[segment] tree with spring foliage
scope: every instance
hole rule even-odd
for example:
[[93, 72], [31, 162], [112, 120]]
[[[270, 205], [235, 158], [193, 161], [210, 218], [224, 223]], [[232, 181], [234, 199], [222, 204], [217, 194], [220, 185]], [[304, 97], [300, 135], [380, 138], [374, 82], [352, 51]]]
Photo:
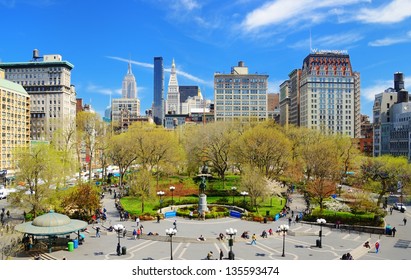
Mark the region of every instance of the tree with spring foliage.
[[323, 204], [324, 200], [331, 195], [336, 193], [336, 185], [340, 177], [339, 161], [336, 155], [336, 147], [332, 137], [320, 133], [316, 131], [312, 131], [310, 136], [305, 143], [301, 155], [304, 161], [304, 168], [306, 172], [305, 176], [306, 180], [306, 190], [314, 200], [318, 202], [320, 207], [321, 212], [323, 209]]
[[255, 166], [267, 179], [278, 179], [285, 171], [289, 162], [291, 154], [291, 142], [279, 128], [278, 126], [271, 122], [264, 122], [251, 127], [245, 131], [240, 135], [232, 146], [233, 160], [243, 165]]
[[359, 178], [365, 188], [370, 191], [377, 194], [377, 205], [380, 205], [385, 194], [392, 192], [396, 192], [398, 187], [398, 182], [401, 182], [402, 186], [405, 190], [409, 188], [409, 183], [411, 176], [411, 168], [406, 157], [396, 157], [389, 155], [384, 155], [377, 157], [364, 157], [361, 163], [361, 175]]

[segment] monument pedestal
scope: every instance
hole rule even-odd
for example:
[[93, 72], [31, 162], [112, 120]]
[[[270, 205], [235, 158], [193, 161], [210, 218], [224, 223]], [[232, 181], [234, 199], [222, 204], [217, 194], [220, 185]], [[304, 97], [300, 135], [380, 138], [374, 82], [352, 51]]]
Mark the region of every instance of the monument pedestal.
[[204, 213], [209, 211], [209, 210], [207, 206], [207, 196], [203, 193], [202, 192], [199, 196], [198, 212], [202, 215], [202, 214], [206, 214]]

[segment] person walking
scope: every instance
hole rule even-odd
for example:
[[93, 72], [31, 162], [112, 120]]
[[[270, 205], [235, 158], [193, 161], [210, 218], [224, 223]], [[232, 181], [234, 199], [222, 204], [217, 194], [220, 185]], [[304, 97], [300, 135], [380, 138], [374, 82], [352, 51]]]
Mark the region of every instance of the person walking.
[[252, 240], [250, 244], [251, 245], [256, 245], [256, 237], [255, 232], [252, 236]]
[[174, 229], [177, 230], [177, 222], [176, 219], [173, 223]]
[[378, 253], [379, 252], [380, 244], [377, 240], [377, 242], [375, 244], [376, 253]]
[[140, 225], [140, 219], [137, 215], [136, 220], [136, 225], [138, 229]]
[[393, 227], [392, 230], [392, 236], [395, 237], [396, 231], [397, 231], [395, 227]]
[[404, 226], [405, 226], [407, 222], [407, 218], [405, 216], [403, 219]]
[[133, 237], [135, 241], [137, 238], [137, 231], [138, 230], [134, 229], [132, 235], [133, 233]]
[[100, 238], [100, 227], [98, 226], [97, 225], [95, 229], [96, 231], [96, 236], [94, 236]]

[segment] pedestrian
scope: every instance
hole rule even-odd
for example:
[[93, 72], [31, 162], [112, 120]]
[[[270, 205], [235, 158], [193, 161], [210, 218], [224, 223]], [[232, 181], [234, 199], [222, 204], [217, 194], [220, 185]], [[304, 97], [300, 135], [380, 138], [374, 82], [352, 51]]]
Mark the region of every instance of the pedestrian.
[[380, 245], [378, 241], [375, 243], [376, 254], [377, 253], [379, 252]]
[[6, 213], [8, 220], [10, 217], [10, 211], [8, 209]]
[[390, 208], [390, 215], [392, 215], [393, 209], [392, 205]]
[[100, 227], [98, 226], [97, 225], [95, 229], [96, 231], [96, 236], [94, 237], [99, 237], [100, 239]]
[[125, 227], [124, 226], [123, 233], [123, 238], [127, 237], [126, 236], [127, 231]]
[[117, 244], [117, 250], [116, 248], [117, 254], [119, 257], [121, 254], [120, 247], [120, 243]]
[[137, 229], [139, 227], [140, 223], [140, 219], [137, 215], [136, 219], [136, 223]]
[[396, 231], [397, 231], [395, 227], [393, 227], [392, 230], [392, 236], [395, 237]]
[[173, 223], [174, 229], [177, 230], [177, 222], [176, 219]]
[[289, 226], [291, 226], [292, 219], [293, 218], [289, 217], [288, 222], [289, 222]]
[[160, 223], [160, 216], [161, 215], [157, 214], [157, 223]]
[[142, 224], [140, 224], [140, 230], [141, 234], [143, 234], [143, 230], [144, 228]]
[[256, 237], [255, 232], [252, 236], [252, 240], [250, 244], [251, 245], [256, 245]]
[[141, 231], [139, 227], [137, 230], [137, 238], [140, 239]]
[[213, 253], [211, 250], [207, 255], [207, 260], [211, 260], [213, 257]]
[[190, 211], [189, 214], [189, 219], [192, 220], [193, 216], [193, 211]]
[[137, 238], [137, 231], [135, 228], [133, 231], [133, 237], [135, 241]]
[[405, 216], [403, 219], [404, 226], [405, 226], [407, 222], [407, 218]]
[[220, 260], [223, 260], [224, 254], [222, 249], [220, 247]]

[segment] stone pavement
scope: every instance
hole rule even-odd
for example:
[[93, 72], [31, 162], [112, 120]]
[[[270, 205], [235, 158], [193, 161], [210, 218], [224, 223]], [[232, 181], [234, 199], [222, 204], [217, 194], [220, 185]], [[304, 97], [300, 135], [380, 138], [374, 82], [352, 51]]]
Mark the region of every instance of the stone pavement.
[[[411, 260], [411, 236], [408, 232], [409, 225], [403, 226], [402, 221], [404, 215], [411, 219], [409, 211], [404, 214], [396, 211], [386, 217], [386, 223], [397, 227], [397, 233], [395, 237], [382, 235], [369, 234], [351, 231], [345, 231], [333, 228], [323, 228], [322, 249], [315, 246], [318, 236], [319, 226], [301, 223], [292, 223], [285, 239], [279, 234], [275, 233], [267, 238], [260, 238], [261, 231], [270, 229], [274, 231], [280, 224], [288, 224], [288, 216], [279, 219], [278, 221], [263, 223], [245, 221], [235, 218], [207, 219], [206, 221], [185, 219], [180, 217], [164, 219], [159, 222], [153, 221], [142, 221], [144, 228], [144, 237], [135, 241], [130, 234], [136, 226], [136, 222], [131, 220], [125, 221], [120, 221], [119, 214], [115, 207], [113, 197], [107, 195], [102, 201], [107, 211], [108, 219], [103, 223], [104, 227], [121, 223], [127, 228], [127, 234], [125, 238], [117, 236], [115, 232], [109, 232], [103, 229], [100, 237], [95, 237], [95, 231], [90, 224], [86, 233], [85, 242], [72, 251], [58, 250], [46, 254], [47, 258], [75, 260], [141, 260], [145, 259], [168, 260], [172, 253], [175, 260], [197, 260], [204, 259], [209, 251], [213, 251], [216, 257], [221, 248], [226, 258], [230, 249], [227, 240], [221, 241], [217, 239], [219, 233], [225, 233], [227, 229], [232, 228], [237, 230], [233, 250], [237, 260], [271, 260], [275, 259], [296, 260], [339, 260], [342, 254], [349, 252], [357, 259], [371, 260], [376, 259], [397, 260], [402, 259]], [[291, 196], [290, 210], [302, 211], [306, 208], [303, 196], [294, 192]], [[362, 246], [367, 239], [372, 244], [379, 240], [381, 246], [380, 251], [377, 255], [373, 249], [369, 250]], [[257, 237], [257, 245], [250, 245], [250, 240], [239, 237], [243, 231], [247, 231], [251, 234], [255, 233]], [[170, 244], [170, 238], [165, 234], [165, 230], [173, 226], [176, 219], [178, 232]], [[117, 256], [116, 247], [118, 240], [126, 251], [125, 255]], [[31, 259], [31, 256], [21, 256], [14, 259]], [[158, 236], [146, 236], [148, 232], [158, 233]], [[202, 234], [207, 241], [198, 241], [197, 239]], [[285, 240], [285, 257], [281, 257]]]

